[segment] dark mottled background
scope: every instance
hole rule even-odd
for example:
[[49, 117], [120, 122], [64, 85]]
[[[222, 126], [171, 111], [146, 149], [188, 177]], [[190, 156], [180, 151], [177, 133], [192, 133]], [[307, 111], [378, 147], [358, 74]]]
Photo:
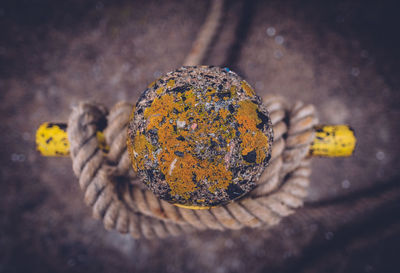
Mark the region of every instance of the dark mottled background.
[[350, 123], [357, 132], [358, 146], [354, 157], [344, 159], [314, 159], [312, 183], [306, 206], [271, 230], [256, 229], [231, 232], [207, 232], [163, 240], [135, 240], [115, 232], [106, 232], [100, 223], [92, 219], [90, 210], [84, 204], [76, 178], [72, 174], [70, 159], [41, 158], [34, 150], [34, 131], [42, 121], [67, 121], [71, 106], [82, 100], [94, 100], [110, 106], [121, 100], [135, 101], [146, 85], [164, 73], [180, 66], [207, 14], [209, 1], [104, 1], [2, 0], [0, 7], [0, 272], [295, 272], [400, 272], [400, 254], [399, 115], [400, 78], [399, 67], [399, 9], [394, 1], [227, 1], [222, 28], [204, 63], [229, 66], [246, 78], [259, 94], [278, 93], [293, 101], [298, 99], [318, 106], [321, 123]]

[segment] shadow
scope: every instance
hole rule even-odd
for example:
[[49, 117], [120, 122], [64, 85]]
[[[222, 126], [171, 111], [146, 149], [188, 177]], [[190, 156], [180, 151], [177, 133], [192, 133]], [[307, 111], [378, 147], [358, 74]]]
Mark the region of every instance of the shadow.
[[[335, 259], [341, 255], [352, 255], [346, 258], [351, 260], [351, 264], [345, 266], [356, 270], [351, 272], [360, 272], [359, 266], [369, 265], [365, 258], [367, 252], [380, 253], [388, 262], [381, 262], [385, 270], [380, 272], [396, 272], [397, 267], [393, 263], [396, 259], [392, 253], [398, 253], [398, 246], [400, 218], [397, 217], [400, 206], [398, 199], [400, 195], [400, 189], [397, 182], [398, 178], [385, 182], [386, 186], [376, 187], [372, 190], [366, 190], [345, 198], [339, 198], [334, 201], [318, 203], [318, 207], [308, 205], [298, 211], [292, 220], [287, 219], [283, 221], [292, 221], [300, 226], [304, 225], [313, 224], [318, 226], [319, 231], [315, 233], [309, 243], [303, 247], [299, 255], [288, 259], [285, 264], [269, 265], [265, 270], [276, 272], [324, 272], [335, 263]], [[337, 272], [337, 267], [330, 272]]]
[[247, 1], [242, 1], [242, 4], [240, 18], [235, 31], [235, 36], [234, 41], [230, 47], [226, 58], [222, 66], [228, 67], [238, 73], [238, 62], [240, 59], [242, 48], [247, 38], [256, 12], [255, 5], [256, 0], [249, 0]]
[[[212, 38], [210, 43], [206, 50], [206, 51], [200, 63], [208, 63], [208, 60], [210, 60], [210, 56], [215, 46], [218, 42], [220, 38], [220, 33], [222, 32], [223, 28], [226, 23], [227, 19], [227, 11], [229, 8], [228, 1], [224, 0], [223, 4], [222, 11], [219, 23], [213, 37]], [[211, 65], [216, 65], [218, 64], [211, 63]], [[207, 10], [210, 10], [210, 7], [207, 7]]]
[[[358, 252], [367, 251], [371, 250], [364, 250], [365, 246], [371, 249], [371, 246], [380, 246], [381, 242], [391, 240], [396, 237], [398, 242], [398, 226], [400, 223], [399, 218], [396, 216], [398, 212], [398, 207], [393, 204], [386, 204], [376, 209], [372, 214], [368, 214], [355, 221], [351, 221], [345, 225], [333, 230], [334, 238], [328, 239], [319, 237], [315, 238], [311, 244], [303, 249], [301, 255], [290, 263], [287, 264], [282, 272], [306, 272], [311, 271], [318, 272], [318, 268], [323, 271], [328, 266], [323, 263], [331, 263], [331, 256], [346, 249], [352, 249], [351, 254], [356, 257]], [[398, 248], [393, 243], [387, 244], [383, 250], [387, 257], [392, 252], [398, 252]], [[365, 264], [364, 256], [361, 254], [361, 260], [356, 261], [352, 261], [353, 267], [357, 264]], [[385, 265], [390, 267], [384, 272], [396, 272], [391, 265]]]

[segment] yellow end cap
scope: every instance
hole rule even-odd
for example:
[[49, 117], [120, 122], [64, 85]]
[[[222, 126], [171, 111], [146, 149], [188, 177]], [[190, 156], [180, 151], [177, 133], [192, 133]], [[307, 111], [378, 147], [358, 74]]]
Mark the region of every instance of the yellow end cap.
[[44, 156], [68, 156], [70, 147], [66, 130], [66, 124], [58, 123], [50, 123], [46, 122], [46, 123], [41, 124], [36, 133], [36, 140], [37, 150]]
[[334, 157], [347, 157], [352, 155], [354, 151], [356, 143], [356, 138], [353, 130], [347, 125], [322, 125], [320, 126], [316, 126], [315, 129], [316, 133], [315, 138], [311, 146], [309, 151], [309, 155], [313, 156]]

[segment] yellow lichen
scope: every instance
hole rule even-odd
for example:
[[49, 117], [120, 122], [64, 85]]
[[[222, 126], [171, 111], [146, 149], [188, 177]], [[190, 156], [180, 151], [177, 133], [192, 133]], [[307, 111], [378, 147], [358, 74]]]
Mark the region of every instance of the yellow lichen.
[[232, 85], [230, 89], [231, 97], [236, 97], [237, 93], [237, 87], [234, 85]]
[[[150, 156], [153, 161], [154, 157], [152, 153], [154, 149], [153, 145], [147, 140], [146, 136], [137, 131], [134, 140], [132, 147], [132, 150], [130, 150], [131, 155], [133, 155], [133, 166], [136, 172], [138, 169], [142, 169], [144, 168], [145, 160], [146, 160], [145, 156], [146, 154], [149, 158]], [[128, 145], [132, 143], [130, 142], [129, 141]]]
[[255, 96], [255, 92], [245, 80], [241, 81], [241, 88], [245, 91], [246, 95], [250, 96], [251, 97]]
[[163, 94], [164, 88], [165, 87], [160, 87], [155, 91], [157, 95], [160, 95], [162, 92]]
[[170, 79], [167, 83], [167, 87], [170, 88], [174, 86], [175, 85], [175, 81], [172, 79]]

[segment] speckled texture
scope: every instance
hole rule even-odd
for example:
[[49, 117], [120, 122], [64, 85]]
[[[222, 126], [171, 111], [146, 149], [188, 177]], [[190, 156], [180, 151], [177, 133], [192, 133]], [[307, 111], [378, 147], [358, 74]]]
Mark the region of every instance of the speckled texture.
[[198, 67], [182, 67], [161, 77], [149, 86], [140, 97], [129, 125], [128, 148], [134, 169], [139, 172], [148, 188], [160, 198], [169, 202], [189, 206], [210, 207], [220, 205], [241, 197], [255, 187], [255, 183], [269, 162], [273, 138], [272, 127], [268, 112], [249, 84], [235, 73], [227, 68], [200, 66]]
[[[92, 218], [91, 210], [83, 201], [82, 191], [72, 171], [70, 158], [42, 158], [35, 152], [34, 133], [38, 125], [45, 121], [66, 122], [71, 106], [82, 100], [93, 100], [111, 106], [121, 100], [135, 102], [150, 82], [181, 65], [207, 13], [208, 1], [189, 0], [185, 1], [124, 1], [52, 0], [28, 1], [2, 0], [0, 4], [0, 150], [0, 272], [77, 272], [155, 272], [168, 273], [191, 272], [241, 273], [245, 272], [314, 273], [326, 272], [343, 273], [399, 272], [400, 235], [399, 202], [388, 202], [378, 208], [367, 201], [363, 213], [352, 213], [353, 202], [362, 198], [368, 200], [384, 190], [396, 191], [399, 187], [400, 146], [397, 139], [400, 134], [400, 92], [398, 14], [397, 1], [334, 0], [270, 1], [229, 1], [220, 34], [204, 63], [230, 67], [248, 81], [260, 96], [276, 92], [292, 102], [297, 99], [317, 105], [321, 123], [348, 123], [354, 128], [359, 141], [355, 156], [343, 159], [314, 158], [310, 193], [306, 206], [271, 230], [256, 229], [224, 232], [209, 231], [163, 240], [134, 240], [127, 235], [106, 231], [100, 221]], [[242, 33], [234, 31], [243, 18], [251, 21]], [[236, 62], [232, 63], [225, 58], [235, 48]], [[306, 216], [312, 209], [316, 212], [311, 218]]]

